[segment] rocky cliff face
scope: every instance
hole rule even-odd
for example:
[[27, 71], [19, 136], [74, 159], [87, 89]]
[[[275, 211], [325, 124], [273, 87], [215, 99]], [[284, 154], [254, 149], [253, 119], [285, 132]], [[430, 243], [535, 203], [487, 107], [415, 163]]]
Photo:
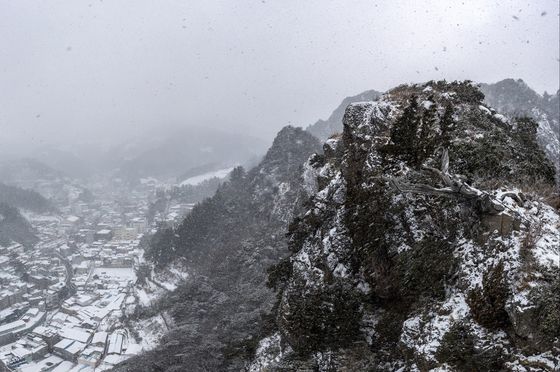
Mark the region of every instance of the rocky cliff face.
[[321, 140], [322, 142], [327, 140], [332, 135], [336, 133], [340, 133], [342, 129], [342, 121], [346, 107], [351, 103], [373, 101], [381, 97], [382, 93], [374, 90], [369, 90], [355, 96], [345, 98], [342, 102], [332, 113], [326, 121], [321, 119], [309, 126], [306, 130]]
[[349, 105], [345, 112], [343, 133], [325, 142], [323, 155], [314, 155], [305, 163], [306, 188], [314, 193], [305, 210], [289, 225], [289, 248], [292, 254], [270, 269], [269, 285], [278, 290], [276, 326], [261, 340], [249, 371], [319, 370], [326, 371], [385, 370], [451, 370], [467, 371], [514, 370], [519, 371], [558, 370], [560, 358], [559, 238], [559, 215], [554, 205], [554, 168], [536, 143], [536, 122], [526, 119], [510, 120], [482, 102], [483, 94], [469, 83], [433, 82], [425, 85], [401, 86], [388, 92], [380, 101]]
[[[522, 80], [505, 79], [496, 83], [479, 85], [481, 91], [485, 96], [484, 102], [498, 111], [502, 114], [511, 118], [523, 116], [531, 117], [539, 124], [537, 136], [539, 142], [546, 154], [556, 166], [556, 172], [560, 174], [560, 91], [552, 95], [548, 94], [540, 95], [532, 89]], [[355, 96], [346, 98], [327, 120], [320, 120], [306, 129], [322, 141], [326, 141], [331, 135], [342, 132], [342, 120], [346, 107], [350, 104], [359, 102], [374, 101], [381, 97], [382, 93], [371, 89]]]

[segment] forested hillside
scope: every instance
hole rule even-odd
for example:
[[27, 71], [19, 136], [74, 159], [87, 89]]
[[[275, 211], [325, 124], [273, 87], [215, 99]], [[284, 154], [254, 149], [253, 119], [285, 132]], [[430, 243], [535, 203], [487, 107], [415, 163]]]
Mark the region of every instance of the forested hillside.
[[29, 248], [33, 246], [38, 240], [34, 230], [27, 220], [20, 213], [18, 209], [0, 201], [0, 245], [8, 245], [14, 242], [19, 243]]
[[226, 183], [219, 187], [215, 195], [196, 206], [177, 228], [160, 229], [150, 240], [146, 255], [158, 267], [163, 267], [178, 259], [186, 261], [186, 270], [189, 275], [186, 283], [167, 295], [151, 308], [139, 308], [134, 316], [138, 319], [148, 318], [161, 312], [171, 315], [175, 325], [154, 350], [124, 363], [120, 370], [141, 370], [145, 371], [190, 369], [194, 371], [240, 371], [253, 354], [259, 340], [273, 324], [274, 292], [266, 286], [267, 268], [288, 254], [286, 235], [288, 223], [299, 210], [307, 198], [303, 183], [303, 163], [311, 154], [321, 150], [318, 140], [300, 128], [286, 127], [277, 134], [272, 146], [258, 166], [248, 171], [240, 167], [234, 169]]
[[21, 188], [0, 183], [0, 203], [5, 203], [15, 207], [24, 209], [40, 213], [51, 212], [55, 209], [51, 202], [38, 193], [32, 190], [23, 189]]

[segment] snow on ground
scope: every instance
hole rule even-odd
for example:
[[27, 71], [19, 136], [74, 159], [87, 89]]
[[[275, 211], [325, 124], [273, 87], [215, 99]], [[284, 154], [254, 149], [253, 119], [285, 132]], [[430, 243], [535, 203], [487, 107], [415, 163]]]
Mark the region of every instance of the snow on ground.
[[138, 288], [137, 290], [136, 288], [136, 295], [138, 296], [139, 302], [142, 306], [150, 306], [153, 298], [143, 289]]
[[158, 282], [159, 283], [155, 283], [152, 279], [146, 278], [146, 284], [140, 286], [138, 285], [134, 287], [134, 292], [142, 306], [149, 306], [159, 299], [162, 295], [169, 291], [168, 287], [172, 285], [164, 286]]
[[434, 360], [434, 357], [443, 337], [451, 327], [453, 323], [466, 317], [469, 313], [469, 308], [462, 293], [458, 292], [451, 296], [443, 303], [438, 306], [438, 310], [428, 314], [420, 314], [406, 320], [403, 324], [403, 332], [401, 336], [401, 342], [414, 350], [418, 354], [422, 355], [428, 360]]
[[[511, 363], [507, 363], [506, 366], [510, 368], [511, 371], [519, 372], [523, 372], [527, 371], [526, 365], [532, 366], [538, 368], [542, 368], [543, 370], [556, 371], [558, 370], [557, 357], [550, 351], [544, 353], [528, 356], [520, 356], [520, 360], [517, 360]], [[530, 369], [533, 371], [537, 369]]]
[[158, 282], [151, 280], [155, 283], [160, 286], [164, 288], [168, 291], [170, 292], [176, 289], [177, 287], [178, 286], [174, 283], [168, 282]]
[[256, 351], [256, 355], [253, 361], [249, 367], [249, 372], [256, 372], [263, 371], [267, 370], [272, 363], [280, 361], [282, 357], [281, 338], [279, 332], [261, 340], [258, 347]]
[[60, 222], [61, 218], [60, 216], [53, 214], [42, 214], [36, 213], [32, 211], [24, 209], [20, 209], [20, 212], [28, 221], [33, 222]]
[[[560, 215], [550, 206], [538, 201], [534, 201], [526, 202], [524, 206], [520, 206], [509, 196], [504, 197], [503, 193], [497, 192], [497, 198], [502, 200], [502, 204], [506, 206], [509, 211], [513, 211], [521, 217], [523, 222], [529, 225], [533, 225], [539, 232], [532, 253], [535, 258], [540, 265], [546, 268], [560, 268]], [[518, 192], [518, 190], [513, 191]]]
[[204, 181], [215, 177], [220, 178], [224, 178], [235, 168], [233, 167], [229, 167], [231, 168], [226, 168], [211, 172], [210, 172], [192, 177], [186, 179], [180, 183], [181, 186], [190, 185], [195, 185], [199, 184]]
[[158, 315], [151, 318], [139, 321], [137, 326], [135, 328], [142, 340], [136, 340], [140, 345], [143, 351], [146, 351], [151, 349], [158, 345], [159, 340], [167, 331], [167, 327], [162, 317]]
[[180, 263], [176, 262], [169, 267], [162, 271], [153, 273], [152, 278], [148, 280], [151, 281], [156, 285], [165, 289], [168, 291], [172, 291], [176, 289], [180, 283], [184, 281], [188, 277], [188, 273], [183, 269]]
[[537, 211], [536, 216], [541, 220], [543, 225], [541, 234], [536, 242], [536, 246], [532, 253], [540, 264], [545, 267], [556, 268], [560, 268], [560, 217], [551, 207], [547, 206]]
[[485, 113], [489, 115], [492, 115], [492, 112], [486, 107], [482, 105], [479, 105], [479, 109]]
[[182, 280], [184, 280], [188, 277], [188, 273], [180, 269], [174, 265], [168, 270], [172, 273], [178, 278]]
[[94, 274], [100, 277], [109, 278], [115, 281], [122, 282], [127, 281], [133, 283], [136, 281], [136, 275], [133, 268], [107, 268], [102, 267], [94, 269]]

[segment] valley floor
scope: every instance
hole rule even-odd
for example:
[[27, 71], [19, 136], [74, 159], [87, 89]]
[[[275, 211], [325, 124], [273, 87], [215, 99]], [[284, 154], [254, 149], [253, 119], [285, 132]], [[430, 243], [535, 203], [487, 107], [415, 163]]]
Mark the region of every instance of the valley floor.
[[29, 372], [33, 371], [84, 372], [108, 370], [123, 360], [155, 346], [160, 336], [167, 331], [166, 319], [160, 316], [140, 322], [132, 327], [125, 319], [138, 305], [149, 306], [160, 295], [175, 288], [181, 277], [170, 272], [168, 278], [150, 279], [142, 286], [136, 286], [138, 267], [144, 263], [140, 239], [151, 227], [145, 220], [148, 200], [153, 191], [149, 188], [128, 194], [126, 206], [116, 200], [114, 195], [107, 193], [107, 200], [88, 203], [75, 201], [55, 215], [38, 215], [27, 212], [26, 217], [37, 230], [40, 241], [33, 249], [26, 249], [19, 243], [0, 248], [0, 335], [0, 370], [7, 368], [12, 371]]

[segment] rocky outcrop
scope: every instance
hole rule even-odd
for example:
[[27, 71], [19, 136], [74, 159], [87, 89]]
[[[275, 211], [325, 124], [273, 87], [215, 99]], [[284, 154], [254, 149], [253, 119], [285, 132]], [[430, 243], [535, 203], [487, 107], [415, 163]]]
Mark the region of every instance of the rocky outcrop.
[[320, 119], [315, 123], [307, 127], [306, 130], [322, 141], [326, 141], [330, 137], [342, 131], [342, 120], [347, 106], [352, 103], [373, 101], [381, 97], [382, 93], [374, 90], [369, 90], [355, 96], [345, 98], [339, 106], [332, 113], [327, 120]]
[[[540, 95], [532, 89], [522, 80], [505, 79], [496, 83], [479, 85], [481, 92], [485, 95], [484, 102], [497, 110], [502, 114], [511, 118], [522, 116], [529, 116], [538, 123], [538, 141], [549, 158], [557, 168], [557, 173], [560, 173], [560, 90], [554, 94], [548, 94]], [[347, 97], [327, 120], [320, 120], [306, 129], [322, 141], [326, 141], [331, 136], [342, 131], [342, 120], [346, 107], [353, 103], [374, 101], [379, 99], [383, 93], [374, 90], [370, 90], [352, 97]]]
[[485, 227], [489, 233], [496, 232], [500, 235], [504, 237], [511, 235], [513, 231], [518, 231], [521, 225], [521, 221], [510, 214], [502, 212], [498, 214], [492, 215], [486, 215], [482, 217], [482, 222]]
[[431, 82], [421, 85], [403, 85], [391, 90], [376, 102], [353, 103], [345, 109], [342, 133], [326, 135], [322, 153], [318, 142], [307, 132], [289, 127], [282, 130], [260, 165], [248, 172], [238, 167], [213, 197], [197, 206], [179, 227], [160, 230], [152, 239], [147, 255], [154, 263], [164, 266], [181, 259], [189, 273], [187, 281], [151, 308], [140, 308], [135, 315], [141, 319], [164, 311], [175, 325], [155, 350], [130, 360], [117, 368], [122, 371], [236, 370], [263, 371], [330, 371], [397, 370], [424, 371], [557, 370], [560, 363], [559, 339], [560, 330], [559, 265], [559, 212], [545, 202], [544, 191], [554, 189], [555, 169], [537, 143], [538, 125], [533, 119], [509, 118], [483, 102], [483, 94], [469, 82]]
[[[537, 367], [552, 370], [559, 365], [558, 335], [553, 333], [560, 325], [559, 311], [553, 309], [560, 301], [544, 299], [555, 288], [554, 279], [558, 273], [559, 214], [530, 189], [535, 182], [554, 185], [554, 169], [536, 144], [535, 123], [507, 119], [482, 103], [483, 95], [470, 83], [431, 82], [425, 85], [401, 86], [390, 91], [378, 102], [353, 104], [346, 109], [343, 134], [326, 142], [324, 156], [312, 156], [306, 164], [307, 174], [317, 176], [310, 188], [316, 191], [306, 209], [294, 219], [289, 230], [291, 256], [273, 268], [269, 280], [281, 296], [276, 315], [277, 332], [261, 341], [249, 370], [272, 371], [310, 369], [323, 371], [344, 370], [499, 370], [512, 369], [522, 371]], [[448, 172], [476, 192], [474, 196], [453, 189], [424, 169], [439, 167], [444, 149], [449, 153]], [[434, 194], [399, 189], [395, 184], [428, 185], [445, 192]], [[480, 207], [481, 195], [503, 211], [496, 213]], [[444, 123], [445, 111], [452, 109], [452, 122]], [[520, 189], [529, 190], [523, 199], [513, 197]]]

